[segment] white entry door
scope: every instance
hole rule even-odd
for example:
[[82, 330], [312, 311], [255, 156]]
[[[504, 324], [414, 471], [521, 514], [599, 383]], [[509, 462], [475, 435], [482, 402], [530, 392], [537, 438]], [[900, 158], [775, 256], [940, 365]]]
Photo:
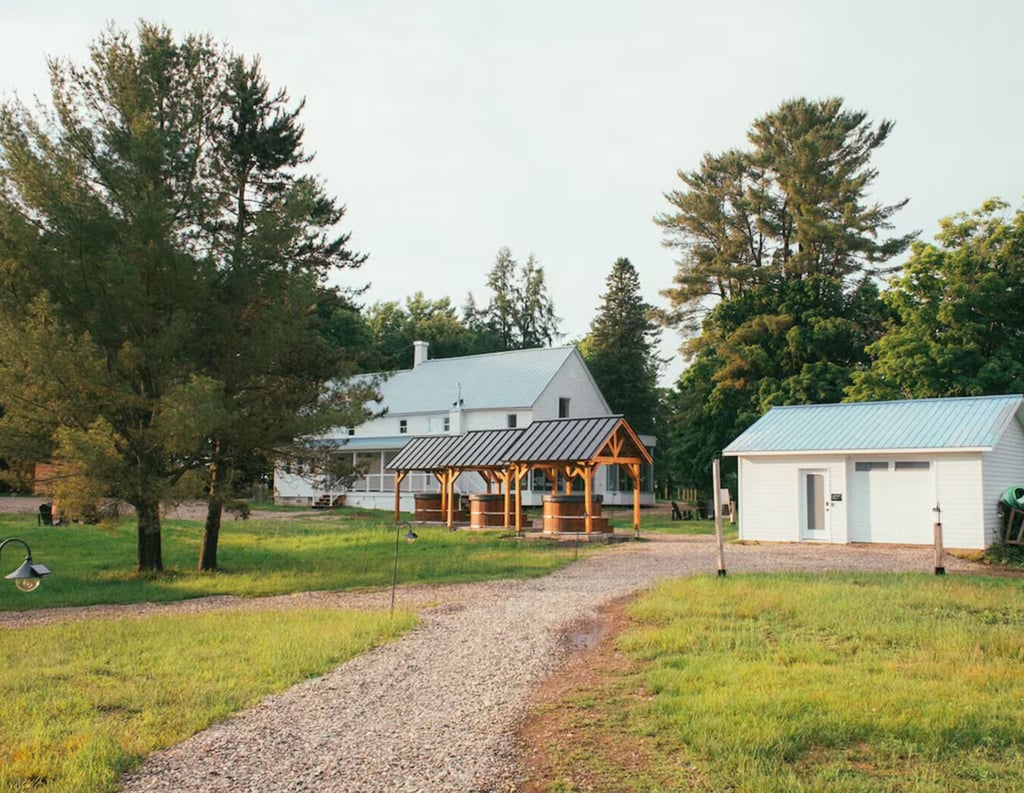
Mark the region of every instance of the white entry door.
[[800, 469], [801, 540], [828, 541], [830, 537], [830, 506], [828, 490], [829, 482], [828, 471], [824, 469]]

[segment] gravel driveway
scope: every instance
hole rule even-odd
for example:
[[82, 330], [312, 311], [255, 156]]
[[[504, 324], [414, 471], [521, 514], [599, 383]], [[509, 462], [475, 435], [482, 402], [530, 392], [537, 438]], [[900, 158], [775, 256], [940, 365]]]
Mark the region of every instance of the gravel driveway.
[[[528, 709], [532, 687], [555, 670], [571, 648], [568, 636], [607, 602], [643, 590], [663, 578], [716, 571], [714, 539], [701, 537], [621, 544], [539, 580], [400, 589], [399, 604], [422, 606], [423, 626], [398, 641], [356, 658], [324, 676], [292, 688], [165, 751], [152, 754], [141, 769], [124, 780], [126, 791], [253, 791], [365, 791], [479, 792], [514, 791], [522, 780], [515, 734]], [[931, 549], [798, 545], [729, 545], [725, 550], [728, 571], [933, 570]], [[290, 600], [300, 606], [326, 599], [338, 605], [388, 606], [389, 592], [352, 595], [306, 595]], [[217, 599], [178, 605], [185, 608], [225, 607], [225, 599]], [[948, 570], [972, 570], [972, 564], [947, 556]]]

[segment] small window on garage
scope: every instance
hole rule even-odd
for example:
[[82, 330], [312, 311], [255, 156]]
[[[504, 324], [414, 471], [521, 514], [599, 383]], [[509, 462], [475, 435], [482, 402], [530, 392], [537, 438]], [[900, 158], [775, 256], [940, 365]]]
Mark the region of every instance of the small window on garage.
[[927, 461], [895, 461], [895, 471], [926, 470], [930, 470], [930, 463]]
[[855, 471], [860, 472], [864, 472], [878, 470], [888, 470], [888, 462], [884, 461], [862, 461], [860, 462], [855, 462]]
[[399, 422], [399, 434], [407, 434], [408, 430], [408, 424], [406, 419], [401, 419]]

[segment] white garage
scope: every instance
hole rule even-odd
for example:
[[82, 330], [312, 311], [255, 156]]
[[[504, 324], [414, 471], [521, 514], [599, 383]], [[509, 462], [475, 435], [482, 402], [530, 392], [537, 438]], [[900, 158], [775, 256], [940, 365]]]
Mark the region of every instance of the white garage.
[[1024, 484], [1024, 399], [1019, 395], [774, 407], [724, 450], [725, 455], [738, 457], [739, 478], [738, 513], [741, 539], [797, 542], [932, 544], [935, 517], [941, 517], [945, 544], [948, 548], [985, 549], [999, 538], [998, 502], [1005, 488]]

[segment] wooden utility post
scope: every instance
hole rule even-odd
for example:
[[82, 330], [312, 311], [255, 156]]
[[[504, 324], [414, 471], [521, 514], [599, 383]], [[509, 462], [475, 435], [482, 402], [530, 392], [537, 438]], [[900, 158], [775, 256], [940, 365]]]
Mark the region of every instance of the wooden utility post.
[[718, 576], [725, 576], [726, 572], [724, 560], [724, 552], [723, 529], [721, 510], [721, 498], [720, 459], [716, 456], [713, 460], [713, 476], [714, 512], [717, 546]]
[[941, 509], [939, 503], [932, 509], [935, 514], [935, 521], [933, 525], [934, 541], [934, 569], [935, 575], [944, 575], [946, 571], [943, 562], [943, 557], [944, 553], [943, 546], [943, 533], [941, 519]]

